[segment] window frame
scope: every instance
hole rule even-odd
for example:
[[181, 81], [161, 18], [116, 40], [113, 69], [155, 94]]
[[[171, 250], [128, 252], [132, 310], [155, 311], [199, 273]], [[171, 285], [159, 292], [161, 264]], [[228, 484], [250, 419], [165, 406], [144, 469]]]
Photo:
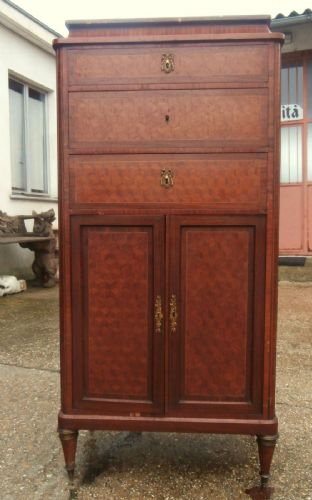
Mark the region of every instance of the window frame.
[[309, 91], [308, 84], [308, 62], [312, 60], [312, 50], [308, 50], [304, 51], [300, 51], [293, 53], [287, 53], [282, 55], [282, 68], [288, 67], [294, 64], [302, 64], [303, 70], [303, 119], [294, 120], [280, 121], [281, 130], [283, 128], [294, 126], [300, 126], [302, 131], [301, 155], [302, 159], [302, 170], [301, 181], [293, 182], [284, 182], [280, 181], [281, 186], [301, 185], [304, 183], [312, 184], [312, 180], [308, 180], [308, 162], [307, 153], [308, 143], [307, 145], [308, 137], [308, 128], [312, 121], [312, 116], [308, 117], [308, 101], [309, 97], [308, 92]]
[[[22, 79], [14, 74], [10, 73], [8, 75], [8, 95], [10, 88], [10, 80], [23, 86], [23, 135], [24, 161], [23, 180], [24, 188], [14, 188], [12, 180], [13, 170], [12, 159], [10, 156], [11, 170], [11, 196], [15, 196], [36, 197], [40, 198], [49, 196], [50, 191], [49, 174], [49, 152], [48, 135], [49, 131], [48, 126], [48, 101], [49, 91], [37, 85]], [[43, 183], [44, 187], [43, 191], [32, 190], [30, 179], [29, 150], [30, 146], [29, 133], [29, 89], [39, 93], [44, 96], [43, 103], [43, 178]], [[11, 119], [11, 111], [9, 108], [9, 119]], [[10, 137], [10, 148], [11, 146], [11, 135]]]

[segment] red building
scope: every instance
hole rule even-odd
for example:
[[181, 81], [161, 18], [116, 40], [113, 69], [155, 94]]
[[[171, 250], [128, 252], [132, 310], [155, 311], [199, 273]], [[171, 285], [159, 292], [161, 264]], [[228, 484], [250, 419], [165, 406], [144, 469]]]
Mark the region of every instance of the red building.
[[284, 33], [286, 37], [282, 52], [281, 93], [281, 162], [280, 219], [280, 255], [312, 255], [312, 10], [306, 9], [301, 15], [294, 11], [287, 17], [281, 14], [272, 20], [271, 31], [279, 31]]

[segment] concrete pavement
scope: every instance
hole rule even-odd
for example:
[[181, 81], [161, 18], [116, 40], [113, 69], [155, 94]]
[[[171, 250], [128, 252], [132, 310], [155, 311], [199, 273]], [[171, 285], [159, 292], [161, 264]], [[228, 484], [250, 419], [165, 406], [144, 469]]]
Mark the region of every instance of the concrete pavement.
[[[216, 435], [131, 433], [123, 432], [80, 432], [77, 454], [77, 471], [74, 485], [70, 489], [64, 469], [63, 457], [56, 430], [59, 404], [58, 307], [58, 293], [56, 289], [30, 289], [24, 293], [0, 299], [0, 435], [1, 444], [0, 465], [0, 500], [78, 499], [133, 500], [249, 499], [244, 490], [258, 483], [258, 457], [255, 439], [250, 437]], [[312, 500], [312, 283], [293, 283], [281, 282], [279, 293], [279, 319], [277, 412], [280, 423], [280, 439], [273, 459], [271, 485], [274, 489], [271, 499]]]

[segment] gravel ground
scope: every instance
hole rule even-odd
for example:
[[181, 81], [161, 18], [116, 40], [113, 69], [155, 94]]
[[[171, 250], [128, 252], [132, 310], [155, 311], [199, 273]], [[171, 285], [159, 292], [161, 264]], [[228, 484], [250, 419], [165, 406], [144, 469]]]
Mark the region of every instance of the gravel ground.
[[[0, 429], [1, 446], [0, 467], [0, 500], [76, 499], [131, 500], [249, 499], [244, 490], [258, 484], [258, 455], [254, 438], [243, 436], [110, 432], [81, 432], [78, 441], [76, 477], [74, 485], [70, 486], [63, 468], [63, 458], [56, 430], [59, 401], [58, 316], [58, 293], [56, 289], [30, 289], [24, 293], [0, 299]], [[312, 365], [311, 361], [312, 319], [312, 283], [281, 283], [279, 297], [279, 319], [277, 412], [280, 424], [280, 439], [273, 459], [271, 485], [274, 489], [271, 499], [300, 500], [312, 500]]]

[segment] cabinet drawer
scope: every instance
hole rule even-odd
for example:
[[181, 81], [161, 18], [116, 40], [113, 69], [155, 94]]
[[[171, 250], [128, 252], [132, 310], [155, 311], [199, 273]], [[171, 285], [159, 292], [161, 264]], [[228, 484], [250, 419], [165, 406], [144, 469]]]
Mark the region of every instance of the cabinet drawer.
[[[187, 205], [212, 205], [222, 208], [233, 205], [257, 209], [265, 209], [266, 203], [266, 190], [267, 166], [266, 155], [155, 155], [151, 156], [134, 155], [130, 157], [115, 156], [72, 156], [69, 161], [70, 177], [70, 200], [71, 206], [106, 204], [110, 205], [131, 204], [140, 205], [144, 204]], [[161, 185], [161, 181], [167, 174], [172, 180], [173, 185], [166, 187]]]
[[[121, 85], [141, 83], [174, 83], [219, 82], [263, 82], [268, 80], [268, 47], [263, 44], [248, 46], [238, 44], [226, 45], [202, 45], [177, 47], [173, 45], [153, 47], [140, 46], [132, 47], [105, 48], [101, 47], [68, 50], [69, 80], [69, 85], [93, 85], [114, 84]], [[166, 56], [170, 56], [173, 66], [166, 67], [166, 60]]]
[[213, 89], [215, 90], [181, 91], [86, 92], [70, 92], [69, 97], [69, 148], [74, 149], [86, 149], [98, 152], [124, 152], [128, 150], [132, 152], [146, 150], [157, 153], [159, 149], [180, 150], [211, 150], [263, 148], [268, 146], [269, 136], [274, 133], [268, 125], [269, 118], [267, 89]]

